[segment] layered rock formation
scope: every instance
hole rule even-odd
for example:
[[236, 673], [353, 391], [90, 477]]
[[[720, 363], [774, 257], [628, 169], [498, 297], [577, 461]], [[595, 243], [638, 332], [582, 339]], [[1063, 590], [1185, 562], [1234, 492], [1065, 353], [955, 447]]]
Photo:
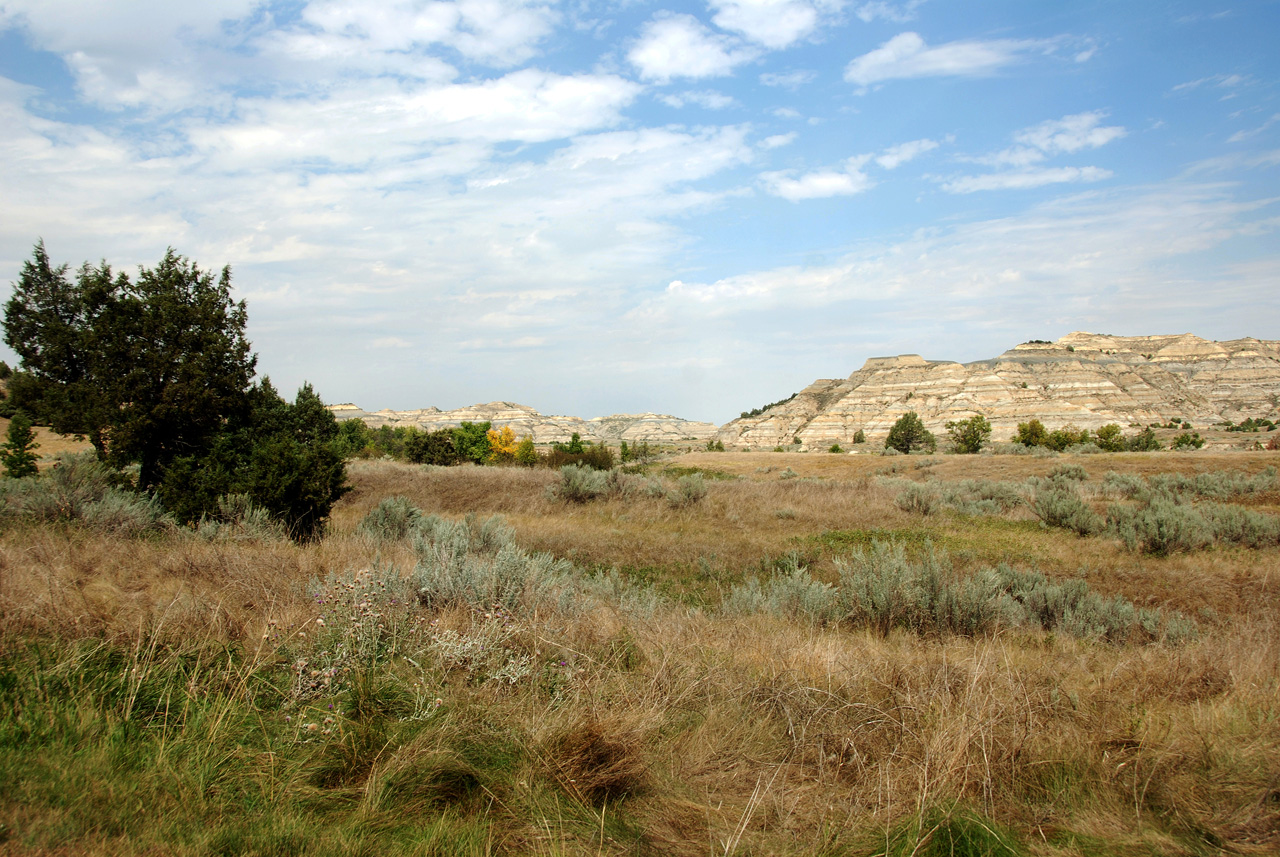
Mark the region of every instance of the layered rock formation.
[[428, 431], [456, 427], [465, 421], [474, 423], [491, 422], [494, 428], [510, 427], [517, 436], [531, 435], [536, 443], [567, 442], [575, 432], [584, 440], [601, 441], [616, 444], [624, 440], [630, 443], [658, 443], [703, 442], [715, 436], [717, 428], [714, 424], [684, 420], [673, 416], [647, 413], [638, 415], [614, 415], [587, 420], [570, 416], [545, 416], [530, 407], [509, 402], [491, 402], [448, 411], [432, 408], [403, 411], [384, 410], [368, 413], [353, 404], [334, 405], [329, 408], [339, 420], [358, 418], [374, 429], [383, 426], [411, 426]]
[[965, 364], [926, 360], [918, 355], [872, 358], [846, 379], [817, 380], [791, 399], [754, 417], [735, 420], [722, 427], [717, 437], [726, 444], [764, 448], [789, 444], [798, 436], [808, 447], [850, 443], [858, 430], [864, 431], [868, 441], [882, 443], [893, 423], [907, 411], [915, 411], [932, 432], [943, 433], [947, 422], [982, 414], [992, 423], [994, 439], [1010, 438], [1018, 423], [1037, 418], [1051, 430], [1065, 425], [1093, 429], [1112, 422], [1125, 426], [1183, 418], [1201, 426], [1228, 420], [1238, 422], [1247, 417], [1280, 419], [1280, 342], [1247, 339], [1213, 343], [1190, 334], [1142, 337], [1118, 337], [1075, 332], [1053, 343], [1036, 341], [1019, 345], [994, 359]]

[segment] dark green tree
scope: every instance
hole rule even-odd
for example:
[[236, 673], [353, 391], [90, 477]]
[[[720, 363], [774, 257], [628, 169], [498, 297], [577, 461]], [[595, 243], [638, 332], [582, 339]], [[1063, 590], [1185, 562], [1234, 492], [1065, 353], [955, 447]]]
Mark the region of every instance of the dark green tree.
[[1149, 426], [1127, 440], [1127, 449], [1131, 451], [1156, 451], [1162, 449], [1161, 445], [1154, 432]]
[[244, 333], [247, 317], [244, 303], [231, 300], [229, 267], [216, 278], [170, 248], [155, 269], [141, 268], [135, 283], [124, 274], [114, 275], [105, 262], [96, 267], [85, 263], [71, 282], [66, 266], [52, 267], [42, 241], [24, 267], [5, 310], [4, 339], [23, 360], [14, 387], [20, 402], [30, 401], [57, 432], [87, 435], [101, 457], [116, 465], [138, 463], [140, 486], [155, 487], [174, 458], [200, 453], [230, 418], [243, 411], [256, 362]]
[[0, 460], [8, 477], [21, 478], [38, 474], [38, 457], [33, 451], [40, 446], [35, 441], [35, 434], [30, 420], [24, 412], [18, 410], [11, 419], [7, 433], [7, 442], [0, 447]]
[[975, 454], [981, 451], [991, 435], [992, 428], [989, 422], [983, 415], [979, 414], [965, 420], [947, 422], [945, 426], [950, 437], [956, 452], [962, 454]]
[[932, 452], [936, 447], [936, 440], [932, 433], [926, 429], [916, 412], [910, 411], [900, 417], [891, 428], [885, 443], [885, 449], [892, 448], [904, 454], [908, 454], [917, 449], [926, 449]]
[[157, 491], [166, 507], [182, 521], [193, 523], [216, 508], [217, 498], [226, 494], [247, 494], [276, 520], [283, 523], [292, 538], [305, 542], [321, 535], [333, 505], [346, 491], [343, 439], [337, 422], [308, 383], [301, 388], [292, 404], [281, 398], [266, 377], [248, 392], [249, 409], [215, 437], [205, 452], [174, 459]]
[[457, 464], [461, 460], [455, 444], [455, 435], [452, 429], [440, 429], [432, 432], [422, 432], [411, 438], [406, 444], [406, 456], [409, 461], [415, 463], [445, 466]]

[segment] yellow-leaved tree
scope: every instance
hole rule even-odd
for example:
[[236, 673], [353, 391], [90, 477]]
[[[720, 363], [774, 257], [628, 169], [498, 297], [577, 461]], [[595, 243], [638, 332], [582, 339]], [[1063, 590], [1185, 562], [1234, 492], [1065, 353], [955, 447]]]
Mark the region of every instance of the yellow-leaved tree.
[[517, 439], [510, 426], [505, 426], [500, 430], [490, 429], [487, 433], [490, 449], [489, 460], [495, 462], [510, 462], [514, 460], [517, 446]]

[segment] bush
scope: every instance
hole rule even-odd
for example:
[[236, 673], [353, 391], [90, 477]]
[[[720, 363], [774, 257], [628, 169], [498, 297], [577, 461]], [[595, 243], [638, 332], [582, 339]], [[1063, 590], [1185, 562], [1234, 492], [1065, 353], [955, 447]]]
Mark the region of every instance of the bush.
[[960, 454], [975, 454], [979, 453], [988, 440], [992, 431], [992, 427], [985, 417], [979, 414], [966, 420], [947, 422], [946, 427], [955, 451]]
[[1094, 441], [1098, 447], [1107, 452], [1117, 452], [1126, 450], [1126, 443], [1123, 437], [1121, 427], [1117, 424], [1111, 423], [1097, 429], [1094, 435]]
[[1162, 448], [1153, 430], [1149, 426], [1137, 434], [1127, 440], [1126, 446], [1129, 451], [1157, 451]]
[[828, 448], [828, 452], [834, 454], [839, 454], [843, 453], [843, 449], [837, 443]]
[[1187, 449], [1198, 449], [1204, 447], [1204, 441], [1201, 437], [1198, 432], [1184, 432], [1173, 439], [1171, 448], [1176, 450]]
[[1108, 513], [1108, 527], [1130, 549], [1161, 556], [1176, 552], [1187, 552], [1200, 549], [1212, 543], [1214, 539], [1213, 526], [1192, 507], [1157, 498], [1148, 507], [1140, 509], [1122, 506], [1112, 506]]
[[940, 507], [942, 498], [937, 487], [927, 483], [911, 482], [895, 497], [895, 504], [904, 511], [925, 516], [930, 515]]
[[859, 429], [853, 436], [851, 442], [853, 445], [866, 443], [866, 436], [863, 429]]
[[157, 492], [166, 507], [183, 523], [194, 524], [216, 512], [220, 496], [243, 493], [285, 527], [291, 538], [302, 542], [321, 536], [333, 505], [348, 490], [337, 422], [309, 385], [302, 386], [293, 404], [283, 400], [266, 380], [251, 390], [250, 409], [235, 423], [227, 425], [203, 453], [176, 458], [166, 472]]
[[672, 507], [681, 508], [695, 505], [703, 500], [707, 495], [708, 489], [701, 473], [692, 473], [679, 478], [675, 489], [667, 495], [668, 502]]
[[561, 482], [552, 488], [554, 496], [567, 502], [584, 503], [606, 494], [606, 473], [576, 463], [560, 467]]
[[406, 498], [398, 496], [386, 498], [366, 514], [357, 526], [357, 532], [377, 542], [389, 542], [404, 539], [412, 533], [423, 513]]
[[551, 598], [575, 578], [572, 563], [555, 559], [548, 554], [531, 554], [516, 546], [512, 531], [499, 516], [479, 523], [472, 517], [456, 523], [430, 516], [422, 520], [414, 545], [419, 560], [408, 582], [420, 603], [429, 608], [456, 606], [488, 611], [498, 607], [508, 611], [531, 611]]
[[288, 537], [283, 525], [272, 519], [266, 510], [255, 505], [251, 497], [245, 494], [230, 494], [218, 498], [216, 512], [202, 517], [196, 528], [196, 536], [207, 541], [263, 542], [278, 541]]
[[1037, 419], [1032, 419], [1028, 423], [1018, 423], [1016, 433], [1012, 439], [1014, 443], [1019, 443], [1026, 447], [1037, 447], [1046, 446], [1048, 439], [1048, 433], [1043, 424]]
[[1105, 521], [1084, 502], [1067, 480], [1047, 480], [1036, 486], [1031, 505], [1033, 510], [1045, 525], [1068, 529], [1082, 536], [1096, 534], [1104, 529]]
[[918, 415], [912, 411], [901, 416], [891, 428], [885, 443], [885, 449], [894, 449], [903, 454], [908, 454], [916, 450], [926, 450], [932, 453], [936, 448], [936, 439], [924, 426]]

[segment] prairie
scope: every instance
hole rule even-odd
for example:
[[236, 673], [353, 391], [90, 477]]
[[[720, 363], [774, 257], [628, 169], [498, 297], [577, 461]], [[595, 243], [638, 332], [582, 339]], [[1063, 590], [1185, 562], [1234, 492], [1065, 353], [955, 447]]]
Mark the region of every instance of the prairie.
[[[1107, 530], [1086, 536], [1042, 522], [1033, 505], [1035, 486], [1057, 472], [1098, 515], [1117, 502], [1124, 477], [1234, 473], [1257, 481], [1224, 502], [1273, 519], [1280, 512], [1279, 453], [1200, 451], [1051, 457], [691, 453], [661, 459], [585, 503], [557, 498], [560, 473], [540, 469], [355, 462], [325, 538], [302, 545], [245, 529], [196, 534], [170, 526], [131, 536], [74, 521], [4, 518], [0, 534], [0, 854], [397, 854], [1034, 855], [1276, 853], [1280, 840], [1280, 544], [1215, 540], [1194, 549], [1136, 550]], [[938, 496], [974, 496], [925, 508], [902, 501], [910, 480]], [[680, 499], [679, 479], [696, 479], [706, 493]], [[1188, 494], [1178, 502], [1207, 508], [1207, 498]]]

